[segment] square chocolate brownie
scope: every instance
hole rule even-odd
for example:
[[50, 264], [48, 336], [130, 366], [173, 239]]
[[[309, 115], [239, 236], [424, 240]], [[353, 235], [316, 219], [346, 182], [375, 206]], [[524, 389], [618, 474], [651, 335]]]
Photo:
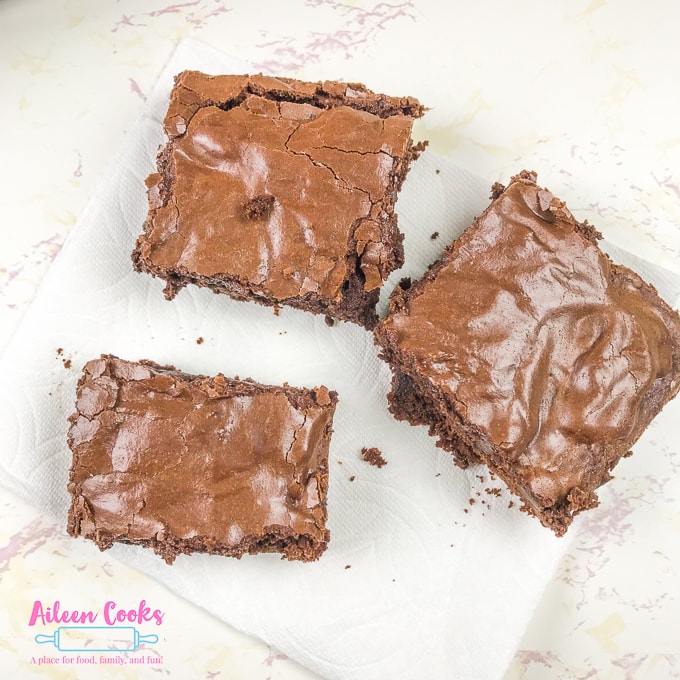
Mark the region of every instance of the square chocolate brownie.
[[394, 205], [410, 164], [422, 147], [411, 142], [412, 122], [425, 111], [416, 98], [397, 98], [371, 92], [362, 85], [333, 82], [314, 83], [262, 76], [211, 76], [189, 70], [177, 75], [164, 125], [169, 140], [158, 156], [158, 171], [147, 178], [149, 213], [133, 253], [134, 268], [166, 280], [165, 297], [172, 298], [182, 286], [192, 283], [232, 297], [274, 306], [286, 305], [358, 323], [370, 329], [377, 321], [375, 308], [382, 283], [392, 271], [403, 264], [402, 235], [398, 229]]
[[247, 380], [187, 375], [170, 366], [161, 366], [149, 361], [129, 362], [108, 354], [86, 364], [77, 387], [76, 410], [70, 418], [68, 442], [73, 454], [69, 488], [72, 499], [68, 522], [69, 534], [91, 539], [103, 550], [118, 542], [150, 547], [171, 564], [177, 554], [199, 552], [239, 557], [246, 553], [279, 552], [287, 559], [315, 561], [327, 547], [329, 532], [326, 527], [326, 494], [328, 482], [328, 450], [337, 395], [323, 387], [311, 390], [282, 386], [266, 386]]
[[513, 178], [507, 188], [495, 184], [491, 204], [418, 282], [393, 291], [388, 316], [375, 328], [375, 338], [394, 374], [389, 408], [397, 418], [428, 426], [441, 447], [452, 452], [460, 466], [482, 462], [523, 500], [524, 508], [560, 536], [566, 531], [575, 514], [598, 504], [596, 489], [611, 478], [610, 471], [631, 448], [658, 412], [680, 390], [680, 318], [637, 273], [613, 263], [596, 244], [600, 235], [590, 225], [576, 221], [563, 203], [537, 184], [535, 173], [524, 172]]

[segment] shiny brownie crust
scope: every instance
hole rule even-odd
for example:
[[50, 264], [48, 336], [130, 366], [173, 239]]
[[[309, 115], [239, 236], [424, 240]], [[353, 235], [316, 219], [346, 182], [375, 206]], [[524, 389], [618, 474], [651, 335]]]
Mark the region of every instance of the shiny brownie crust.
[[323, 387], [311, 390], [282, 386], [264, 386], [253, 381], [190, 375], [149, 361], [129, 362], [108, 354], [86, 363], [77, 388], [76, 410], [70, 418], [68, 441], [73, 457], [68, 489], [72, 499], [68, 520], [68, 533], [93, 540], [102, 551], [117, 542], [149, 547], [171, 564], [178, 554], [198, 552], [240, 557], [247, 553], [280, 552], [285, 559], [315, 561], [326, 549], [330, 534], [326, 526], [326, 495], [328, 484], [328, 450], [337, 395]]
[[389, 406], [395, 417], [428, 426], [442, 448], [451, 451], [460, 466], [483, 463], [523, 500], [523, 508], [560, 536], [567, 530], [575, 514], [598, 504], [596, 489], [611, 478], [610, 470], [625, 456], [658, 412], [680, 390], [680, 318], [638, 274], [613, 262], [598, 248], [599, 233], [589, 224], [576, 222], [564, 203], [536, 184], [536, 174], [526, 171], [513, 178], [508, 186], [494, 185], [491, 205], [416, 283], [397, 288], [392, 294], [389, 315], [375, 328], [375, 339], [394, 374]]
[[424, 109], [415, 98], [397, 98], [371, 92], [364, 85], [333, 82], [314, 83], [262, 76], [211, 76], [190, 70], [177, 75], [165, 121], [168, 142], [158, 155], [158, 171], [147, 178], [149, 213], [132, 256], [135, 269], [165, 279], [165, 295], [170, 299], [189, 282], [238, 299], [274, 306], [286, 305], [371, 327], [377, 322], [375, 308], [384, 279], [403, 264], [403, 247], [394, 206], [409, 166], [423, 148], [410, 140], [413, 120], [423, 114]]

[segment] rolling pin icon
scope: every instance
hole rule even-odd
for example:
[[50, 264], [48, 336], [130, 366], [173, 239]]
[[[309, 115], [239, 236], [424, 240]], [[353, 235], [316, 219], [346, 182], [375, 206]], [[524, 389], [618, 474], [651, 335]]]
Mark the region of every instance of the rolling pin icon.
[[141, 643], [157, 643], [159, 638], [157, 634], [141, 635], [137, 629], [131, 626], [61, 626], [51, 635], [36, 634], [34, 640], [39, 644], [53, 643], [57, 650], [68, 652], [134, 652]]

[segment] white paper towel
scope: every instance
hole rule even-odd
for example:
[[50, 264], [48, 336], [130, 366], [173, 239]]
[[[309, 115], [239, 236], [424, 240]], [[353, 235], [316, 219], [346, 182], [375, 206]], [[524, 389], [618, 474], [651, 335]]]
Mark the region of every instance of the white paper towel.
[[[378, 358], [370, 333], [347, 322], [328, 328], [323, 318], [285, 308], [279, 313], [189, 286], [170, 303], [162, 295], [163, 282], [132, 271], [130, 254], [147, 212], [144, 177], [155, 168], [155, 154], [163, 139], [161, 123], [174, 73], [189, 67], [211, 72], [247, 72], [248, 66], [193, 41], [183, 41], [167, 65], [141, 119], [44, 280], [37, 297], [0, 362], [0, 402], [1, 462], [7, 486], [65, 522], [69, 499], [66, 488], [71, 455], [66, 444], [67, 418], [73, 409], [75, 386], [83, 363], [105, 351], [129, 359], [147, 358], [195, 373], [249, 376], [264, 383], [316, 386], [322, 383], [340, 393], [330, 457], [329, 522], [331, 545], [318, 563], [288, 563], [273, 555], [246, 556], [241, 560], [200, 555], [180, 556], [172, 567], [147, 550], [115, 545], [110, 554], [147, 573], [239, 629], [258, 636], [329, 680], [407, 678], [490, 680], [502, 676], [540, 596], [568, 544], [508, 504], [510, 497], [484, 491], [498, 485], [480, 468], [463, 471], [454, 466], [450, 455], [438, 450], [424, 428], [394, 421], [386, 408], [391, 372]], [[488, 203], [488, 184], [427, 151], [413, 166], [397, 206], [406, 241], [407, 265], [388, 280], [379, 308], [384, 311], [389, 290], [404, 275], [418, 276]], [[614, 259], [633, 266], [673, 303], [680, 292], [678, 278], [618, 251]], [[379, 446], [389, 465], [374, 469], [359, 457], [362, 446]], [[656, 443], [644, 438], [635, 449], [653, 465]]]

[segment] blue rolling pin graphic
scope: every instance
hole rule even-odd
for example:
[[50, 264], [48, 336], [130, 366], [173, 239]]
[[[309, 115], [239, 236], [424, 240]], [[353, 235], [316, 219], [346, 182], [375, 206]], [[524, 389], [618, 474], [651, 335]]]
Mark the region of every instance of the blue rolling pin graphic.
[[158, 642], [158, 634], [141, 635], [137, 629], [131, 626], [61, 626], [51, 635], [36, 634], [34, 640], [39, 644], [53, 643], [56, 649], [63, 652], [134, 652], [141, 643], [154, 644]]

